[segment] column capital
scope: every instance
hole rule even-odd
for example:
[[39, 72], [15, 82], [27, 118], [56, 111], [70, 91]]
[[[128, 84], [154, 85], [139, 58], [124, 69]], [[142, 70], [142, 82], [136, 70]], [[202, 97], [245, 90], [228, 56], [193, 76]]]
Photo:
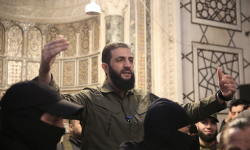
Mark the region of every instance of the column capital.
[[125, 9], [128, 4], [129, 0], [98, 0], [97, 3], [99, 3], [101, 6], [102, 11], [104, 11], [106, 15], [107, 16], [114, 15], [118, 15], [123, 17], [123, 13], [124, 7]]

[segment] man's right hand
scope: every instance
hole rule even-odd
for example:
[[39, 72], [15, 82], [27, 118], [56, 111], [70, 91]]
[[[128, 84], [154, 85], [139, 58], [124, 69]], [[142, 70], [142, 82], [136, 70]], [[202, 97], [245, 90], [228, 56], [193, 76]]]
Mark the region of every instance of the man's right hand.
[[232, 118], [231, 112], [229, 111], [227, 118], [225, 120], [226, 123], [230, 121]]
[[69, 43], [65, 38], [63, 38], [59, 35], [57, 39], [57, 40], [51, 42], [45, 45], [43, 49], [42, 50], [42, 55], [38, 78], [40, 82], [42, 82], [48, 84], [51, 82], [51, 75], [50, 71], [51, 67], [55, 60], [57, 54], [61, 53], [60, 52], [65, 50], [68, 49]]

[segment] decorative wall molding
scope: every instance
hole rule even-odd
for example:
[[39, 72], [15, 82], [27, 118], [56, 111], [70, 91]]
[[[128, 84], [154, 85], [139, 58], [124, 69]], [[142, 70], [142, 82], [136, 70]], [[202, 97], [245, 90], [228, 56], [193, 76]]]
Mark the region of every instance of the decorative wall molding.
[[222, 46], [212, 45], [197, 43], [193, 43], [193, 61], [194, 83], [195, 97], [195, 101], [199, 101], [199, 99], [206, 97], [212, 94], [217, 92], [218, 88], [218, 84], [217, 69], [218, 67], [222, 67], [223, 74], [228, 74], [232, 75], [237, 85], [244, 84], [243, 58], [243, 49]]
[[208, 1], [200, 0], [192, 0], [192, 22], [194, 23], [223, 28], [234, 30], [241, 31], [241, 4], [241, 0], [226, 0], [222, 1], [212, 0]]

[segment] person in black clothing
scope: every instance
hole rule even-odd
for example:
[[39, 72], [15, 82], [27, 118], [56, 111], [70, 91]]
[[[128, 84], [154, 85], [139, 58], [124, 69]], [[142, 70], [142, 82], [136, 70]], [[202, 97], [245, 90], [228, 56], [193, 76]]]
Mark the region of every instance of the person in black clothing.
[[67, 147], [70, 150], [80, 150], [82, 142], [81, 143], [82, 139], [81, 135], [82, 133], [82, 128], [80, 124], [80, 121], [78, 120], [69, 120], [69, 125], [70, 135], [69, 140], [65, 140], [57, 145], [57, 150], [67, 150]]
[[[60, 140], [61, 136], [64, 134], [65, 130], [62, 122], [63, 116], [73, 115], [82, 112], [83, 108], [82, 106], [66, 101], [61, 98], [58, 92], [57, 92], [46, 84], [30, 81], [26, 81], [24, 82], [20, 82], [12, 86], [7, 90], [0, 103], [2, 114], [1, 120], [2, 124], [0, 134], [0, 149], [3, 150], [55, 150], [57, 144]], [[68, 111], [61, 111], [66, 110]]]
[[[142, 141], [138, 142], [132, 141], [128, 141], [121, 144], [119, 150], [176, 150], [194, 150], [199, 149], [199, 146], [194, 146], [194, 149], [192, 144], [193, 142], [189, 132], [190, 127], [189, 122], [189, 118], [187, 114], [184, 109], [174, 102], [163, 98], [161, 98], [154, 101], [150, 106], [146, 114], [144, 124], [144, 136]], [[196, 144], [199, 142], [195, 142]]]

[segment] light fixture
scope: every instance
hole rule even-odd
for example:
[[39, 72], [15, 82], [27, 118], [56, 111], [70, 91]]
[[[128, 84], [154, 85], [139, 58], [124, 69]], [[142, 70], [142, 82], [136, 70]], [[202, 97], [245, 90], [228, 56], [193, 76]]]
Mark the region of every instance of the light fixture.
[[96, 4], [95, 0], [91, 0], [91, 3], [87, 5], [86, 4], [85, 10], [85, 14], [90, 15], [99, 15], [101, 13], [101, 9], [99, 5], [97, 4]]

